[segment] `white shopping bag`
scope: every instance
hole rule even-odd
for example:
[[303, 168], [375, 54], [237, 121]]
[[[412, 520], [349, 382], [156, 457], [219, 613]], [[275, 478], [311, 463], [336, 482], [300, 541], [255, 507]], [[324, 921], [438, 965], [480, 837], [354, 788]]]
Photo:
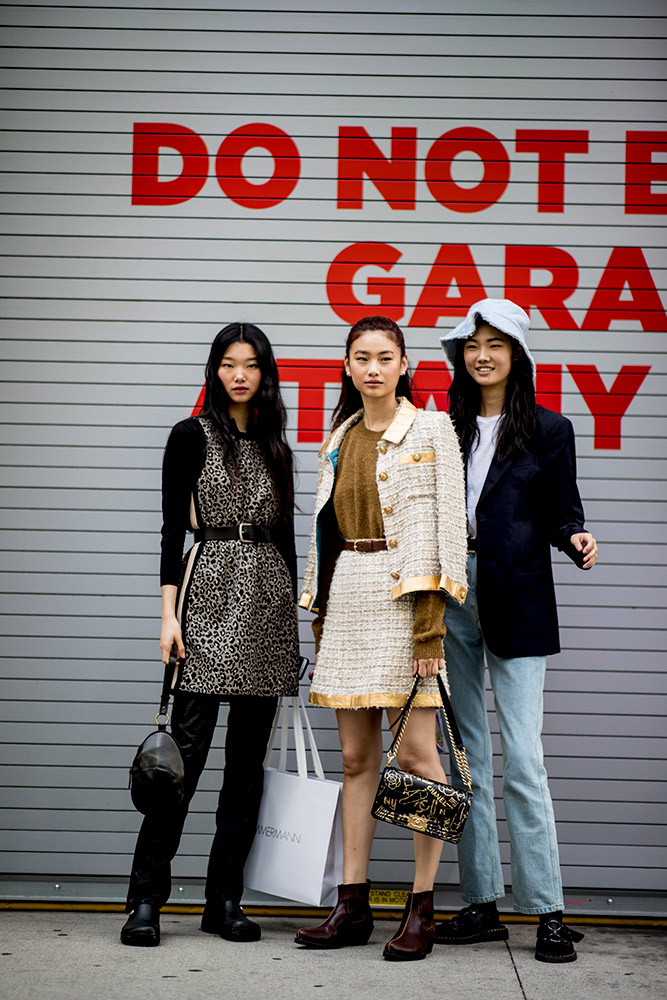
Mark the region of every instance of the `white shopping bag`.
[[[305, 707], [299, 698], [283, 698], [278, 710], [265, 765], [264, 789], [255, 839], [245, 867], [244, 881], [248, 888], [289, 899], [318, 906], [335, 902], [337, 885], [342, 881], [342, 850], [341, 783], [325, 779], [321, 762]], [[286, 772], [289, 707], [291, 703], [298, 773]], [[279, 769], [267, 767], [279, 718], [282, 724]], [[305, 723], [316, 777], [308, 777], [303, 727]]]

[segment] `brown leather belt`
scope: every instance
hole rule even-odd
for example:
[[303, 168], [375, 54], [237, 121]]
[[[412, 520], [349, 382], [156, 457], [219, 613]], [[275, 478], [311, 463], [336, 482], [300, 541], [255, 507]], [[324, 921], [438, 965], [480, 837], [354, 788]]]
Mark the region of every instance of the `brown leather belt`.
[[384, 537], [379, 539], [346, 539], [343, 545], [343, 549], [358, 552], [367, 552], [382, 551], [387, 549], [387, 542]]
[[467, 543], [467, 551], [470, 553], [475, 553], [477, 549], [477, 538], [475, 537], [468, 536]]

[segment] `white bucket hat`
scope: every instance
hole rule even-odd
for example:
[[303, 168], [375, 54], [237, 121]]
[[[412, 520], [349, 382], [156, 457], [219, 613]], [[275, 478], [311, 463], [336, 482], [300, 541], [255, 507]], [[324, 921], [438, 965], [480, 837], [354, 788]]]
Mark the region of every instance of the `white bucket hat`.
[[466, 340], [474, 334], [476, 327], [476, 320], [478, 316], [485, 322], [517, 341], [522, 347], [531, 364], [534, 382], [536, 374], [535, 362], [527, 346], [526, 335], [530, 326], [530, 319], [526, 312], [519, 306], [507, 299], [486, 298], [475, 303], [471, 306], [464, 320], [448, 333], [440, 338], [440, 342], [450, 361], [454, 362], [459, 341]]

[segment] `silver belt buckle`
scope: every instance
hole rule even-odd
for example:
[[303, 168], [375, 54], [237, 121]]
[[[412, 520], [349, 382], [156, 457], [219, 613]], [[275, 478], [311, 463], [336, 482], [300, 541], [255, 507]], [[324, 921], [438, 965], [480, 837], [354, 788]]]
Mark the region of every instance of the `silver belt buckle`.
[[239, 539], [241, 542], [248, 543], [252, 542], [254, 540], [252, 538], [244, 536], [244, 528], [252, 529], [253, 525], [247, 522], [243, 522], [239, 524]]

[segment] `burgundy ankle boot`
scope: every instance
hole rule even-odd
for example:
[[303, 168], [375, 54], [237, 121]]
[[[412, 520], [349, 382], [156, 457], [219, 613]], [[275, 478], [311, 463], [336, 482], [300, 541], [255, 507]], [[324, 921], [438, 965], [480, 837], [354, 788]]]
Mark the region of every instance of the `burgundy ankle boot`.
[[409, 893], [400, 926], [397, 932], [384, 948], [383, 958], [394, 961], [408, 961], [422, 959], [431, 952], [436, 932], [434, 917], [433, 890], [417, 893]]
[[350, 946], [367, 944], [373, 929], [373, 917], [369, 902], [370, 881], [359, 884], [342, 884], [338, 886], [338, 899], [336, 905], [325, 921], [315, 927], [299, 929], [295, 938], [295, 942], [310, 948], [333, 949]]

